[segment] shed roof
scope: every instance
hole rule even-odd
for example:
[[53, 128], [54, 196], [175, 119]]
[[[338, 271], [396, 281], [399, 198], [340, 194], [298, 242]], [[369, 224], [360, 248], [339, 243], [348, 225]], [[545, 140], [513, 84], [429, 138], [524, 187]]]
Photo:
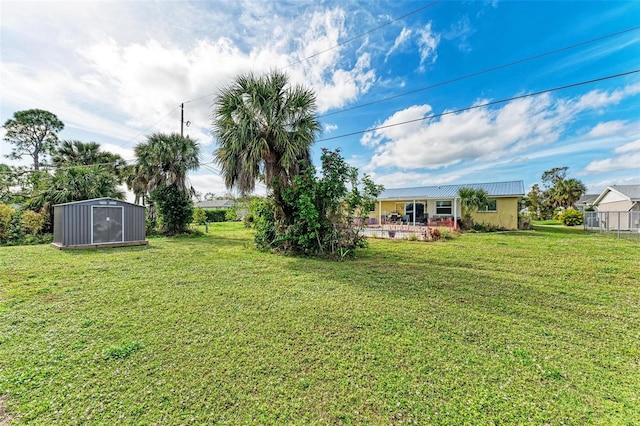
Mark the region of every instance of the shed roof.
[[458, 190], [463, 187], [477, 189], [482, 189], [486, 191], [489, 197], [521, 197], [525, 195], [524, 190], [524, 186], [522, 181], [509, 181], [507, 182], [495, 182], [430, 186], [407, 188], [399, 188], [385, 189], [378, 198], [379, 200], [402, 199], [419, 199], [452, 198], [458, 197]]
[[103, 198], [98, 198], [71, 202], [58, 204], [54, 205], [54, 207], [57, 206], [61, 206], [77, 204], [88, 204], [101, 201], [113, 201], [130, 205], [142, 208], [145, 208], [145, 206], [140, 205], [132, 203], [122, 200], [120, 200], [108, 197], [101, 197]]

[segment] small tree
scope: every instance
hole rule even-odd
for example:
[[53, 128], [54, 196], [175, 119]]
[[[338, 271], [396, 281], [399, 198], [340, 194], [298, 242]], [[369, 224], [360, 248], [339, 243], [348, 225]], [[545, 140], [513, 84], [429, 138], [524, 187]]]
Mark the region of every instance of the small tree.
[[166, 234], [172, 235], [185, 232], [192, 220], [194, 207], [190, 196], [180, 189], [175, 185], [167, 185], [163, 183], [152, 193], [152, 199], [156, 205], [158, 210], [162, 225], [162, 232]]
[[18, 245], [22, 243], [24, 239], [24, 230], [22, 226], [22, 212], [18, 210], [19, 211], [15, 211], [11, 218], [11, 220], [5, 234], [5, 237], [8, 244], [13, 245]]
[[382, 190], [382, 186], [374, 184], [368, 176], [359, 179], [357, 169], [348, 165], [340, 155], [339, 150], [333, 151], [323, 149], [322, 160], [322, 168], [319, 178], [315, 172], [315, 168], [308, 164], [301, 166], [301, 173], [294, 178], [291, 185], [282, 191], [282, 205], [291, 215], [291, 221], [280, 218], [276, 215], [277, 204], [271, 199], [259, 202], [253, 209], [257, 247], [274, 249], [278, 251], [308, 255], [323, 255], [339, 259], [354, 255], [356, 249], [364, 246], [366, 241], [362, 231], [368, 213], [373, 209], [377, 197]]
[[197, 207], [194, 209], [193, 218], [193, 222], [199, 225], [201, 225], [205, 223], [207, 218], [206, 213], [201, 207]]
[[34, 170], [39, 170], [41, 164], [41, 160], [54, 149], [58, 141], [57, 133], [64, 128], [64, 124], [52, 113], [44, 110], [36, 109], [14, 112], [14, 118], [6, 121], [3, 126], [6, 131], [4, 140], [14, 145], [13, 151], [6, 157], [13, 159], [20, 159], [25, 155], [32, 157]]
[[462, 217], [462, 227], [465, 229], [470, 229], [473, 225], [472, 213], [487, 205], [488, 203], [488, 195], [486, 191], [482, 189], [476, 189], [468, 187], [463, 187], [459, 189], [458, 196], [460, 197], [460, 201]]

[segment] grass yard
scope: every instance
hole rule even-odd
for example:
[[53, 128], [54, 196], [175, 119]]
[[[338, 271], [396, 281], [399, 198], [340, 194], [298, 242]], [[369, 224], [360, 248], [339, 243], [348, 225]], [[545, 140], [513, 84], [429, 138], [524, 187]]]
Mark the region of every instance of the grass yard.
[[238, 224], [215, 224], [206, 237], [152, 238], [147, 247], [62, 252], [46, 246], [0, 247], [0, 414], [13, 419], [12, 424], [294, 424], [640, 424], [640, 245], [636, 242], [550, 226], [519, 233], [470, 234], [442, 243], [376, 240], [355, 260], [341, 263], [270, 255], [253, 250], [251, 234]]

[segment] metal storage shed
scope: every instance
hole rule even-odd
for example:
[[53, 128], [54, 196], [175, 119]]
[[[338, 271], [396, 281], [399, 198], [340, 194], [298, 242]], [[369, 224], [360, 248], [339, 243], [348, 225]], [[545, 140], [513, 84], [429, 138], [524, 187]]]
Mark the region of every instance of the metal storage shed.
[[145, 207], [123, 201], [109, 198], [94, 199], [55, 205], [54, 210], [54, 232], [52, 246], [62, 249], [77, 249], [103, 247], [114, 247], [140, 245], [146, 245]]

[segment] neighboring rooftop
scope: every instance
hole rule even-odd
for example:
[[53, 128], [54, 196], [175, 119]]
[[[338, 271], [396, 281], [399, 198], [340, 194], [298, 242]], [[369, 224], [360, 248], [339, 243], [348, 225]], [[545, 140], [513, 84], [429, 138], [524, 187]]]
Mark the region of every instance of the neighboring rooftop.
[[613, 185], [606, 188], [615, 190], [629, 198], [632, 201], [640, 201], [640, 184], [633, 185]]
[[423, 199], [446, 198], [453, 198], [458, 196], [459, 189], [464, 187], [476, 189], [484, 189], [490, 197], [522, 197], [525, 195], [523, 181], [509, 181], [505, 182], [477, 183], [448, 185], [430, 186], [407, 188], [399, 188], [385, 189], [378, 198], [379, 200], [390, 199], [404, 199], [419, 198]]
[[194, 206], [206, 209], [227, 209], [235, 206], [235, 200], [223, 199], [221, 200], [211, 200], [201, 201], [194, 203]]
[[581, 206], [588, 206], [593, 205], [596, 200], [600, 195], [601, 194], [587, 194], [580, 197], [580, 198], [576, 203], [576, 205]]

